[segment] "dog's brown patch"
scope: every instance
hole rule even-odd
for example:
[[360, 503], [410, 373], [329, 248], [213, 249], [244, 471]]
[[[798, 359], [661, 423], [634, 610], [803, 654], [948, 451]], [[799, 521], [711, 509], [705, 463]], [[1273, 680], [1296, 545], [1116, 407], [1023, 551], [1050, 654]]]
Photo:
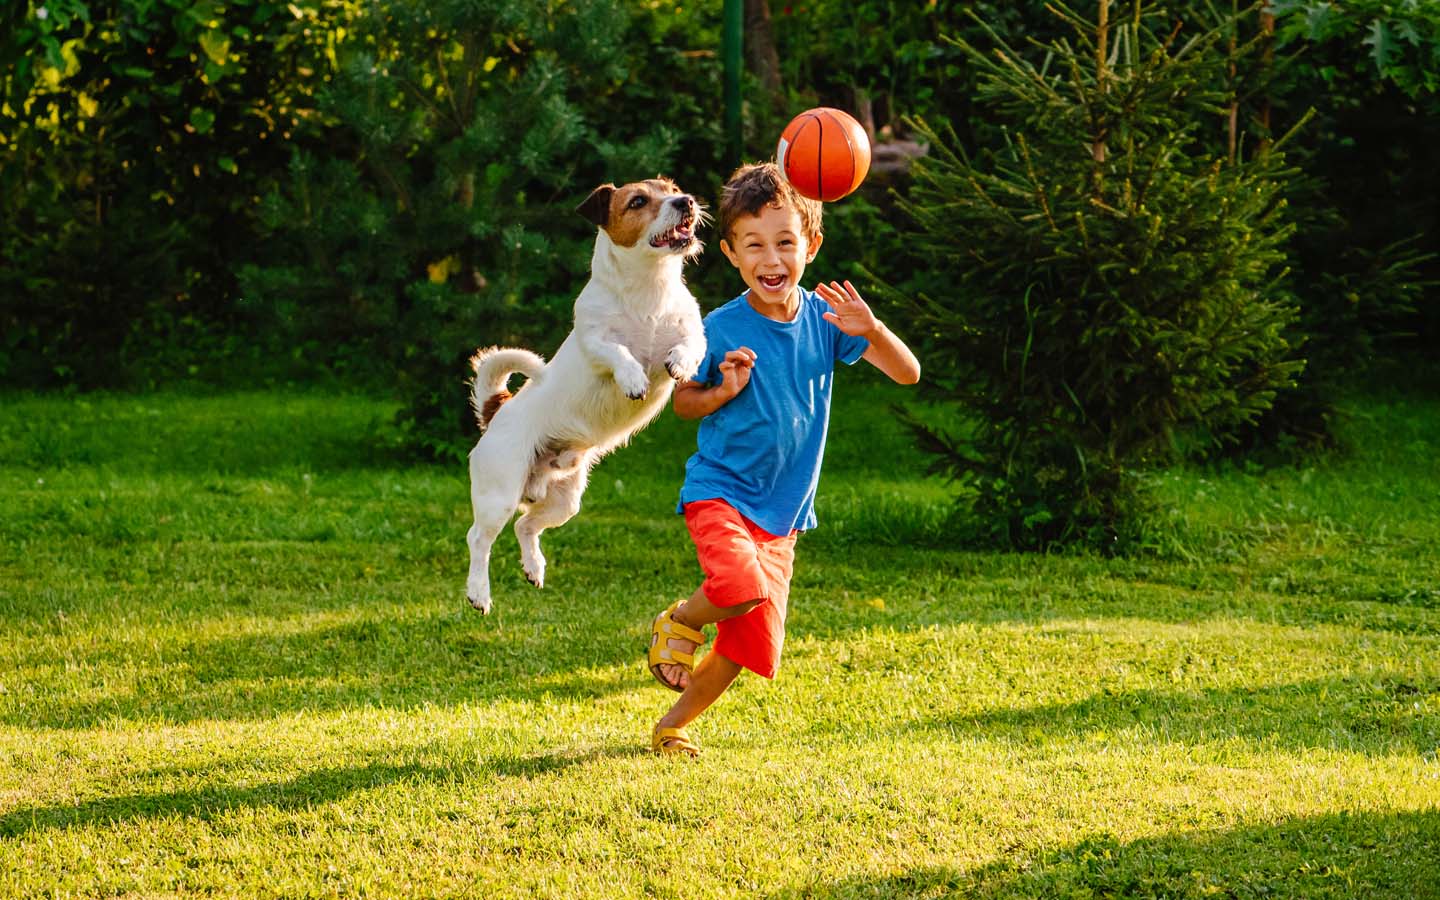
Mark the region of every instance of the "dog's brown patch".
[[[625, 185], [615, 189], [609, 199], [609, 214], [603, 227], [617, 246], [631, 247], [647, 236], [665, 199], [683, 193], [675, 183], [665, 178], [657, 178]], [[639, 196], [644, 198], [643, 204], [636, 206], [631, 205]]]
[[501, 406], [513, 396], [508, 390], [502, 389], [485, 400], [480, 411], [480, 425], [482, 430], [488, 427], [490, 422]]

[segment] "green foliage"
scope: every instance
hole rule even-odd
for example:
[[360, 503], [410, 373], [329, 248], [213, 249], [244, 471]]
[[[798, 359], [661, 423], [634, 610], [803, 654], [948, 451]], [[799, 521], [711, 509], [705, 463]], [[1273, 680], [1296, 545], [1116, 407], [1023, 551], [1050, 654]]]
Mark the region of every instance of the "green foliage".
[[1220, 122], [1227, 82], [1217, 29], [1182, 42], [1176, 33], [1158, 35], [1139, 17], [1110, 26], [1115, 53], [1096, 66], [1095, 27], [1069, 15], [1076, 41], [1054, 40], [1038, 66], [993, 35], [994, 53], [957, 41], [981, 72], [981, 99], [1010, 130], [1005, 146], [971, 159], [956, 149], [953, 134], [916, 123], [935, 150], [917, 167], [915, 187], [904, 206], [913, 221], [915, 327], [924, 331], [928, 379], [936, 391], [981, 419], [975, 435], [959, 440], [918, 419], [912, 423], [942, 470], [975, 486], [978, 512], [997, 541], [1022, 548], [1072, 541], [1111, 548], [1135, 528], [1145, 506], [1138, 473], [1215, 443], [1232, 428], [1255, 419], [1303, 367], [1284, 335], [1296, 312], [1283, 286], [1284, 242], [1290, 233], [1279, 192], [1287, 173], [1277, 151], [1232, 163], [1205, 145], [1202, 122]]
[[[1339, 45], [1353, 57], [1362, 53], [1372, 65], [1374, 75], [1395, 85], [1412, 98], [1440, 93], [1440, 5], [1419, 0], [1348, 0], [1343, 5], [1325, 0], [1275, 0], [1269, 5], [1276, 19], [1279, 47]], [[1317, 73], [1329, 87], [1344, 88], [1345, 70], [1337, 65], [1322, 65]]]
[[321, 0], [302, 0], [295, 4], [177, 0], [125, 0], [119, 3], [25, 1], [6, 5], [0, 59], [11, 61], [0, 73], [0, 258], [0, 323], [5, 336], [0, 352], [0, 374], [21, 383], [108, 384], [134, 377], [151, 362], [131, 352], [140, 336], [188, 318], [228, 321], [233, 281], [229, 270], [249, 249], [243, 217], [263, 176], [286, 156], [283, 148], [303, 130], [311, 92], [327, 66], [334, 31], [315, 29]]
[[872, 0], [856, 3], [818, 2], [796, 9], [789, 4], [775, 5], [773, 23], [785, 85], [812, 103], [824, 102], [853, 109], [857, 98], [873, 99], [880, 107], [876, 112], [876, 126], [891, 124], [903, 112], [912, 114], [933, 111], [940, 85], [961, 76], [959, 53], [939, 39], [951, 19], [959, 16], [935, 5], [894, 0]]
[[46, 3], [7, 4], [10, 28], [0, 41], [0, 59], [13, 60], [0, 77], [0, 253], [8, 262], [0, 271], [0, 317], [5, 337], [0, 352], [0, 373], [19, 383], [104, 384], [154, 376], [144, 337], [188, 320], [241, 327], [230, 313], [231, 268], [251, 247], [243, 217], [260, 181], [307, 128], [308, 96], [324, 70], [334, 32], [311, 29], [321, 2], [221, 4], [211, 0], [134, 0], [103, 4], [74, 0]]
[[[410, 441], [437, 455], [457, 455], [473, 440], [474, 426], [467, 402], [465, 361], [478, 345], [519, 344], [547, 352], [568, 327], [572, 303], [587, 274], [594, 230], [572, 211], [594, 185], [668, 173], [682, 178], [712, 160], [719, 134], [692, 94], [662, 92], [661, 86], [704, 81], [711, 63], [681, 55], [671, 35], [647, 29], [610, 0], [571, 3], [450, 1], [437, 3], [366, 4], [341, 55], [341, 73], [319, 99], [332, 142], [326, 155], [295, 153], [288, 177], [273, 188], [260, 207], [267, 261], [241, 271], [246, 302], [295, 343], [327, 359], [394, 371]], [[674, 171], [683, 152], [690, 154], [684, 172]], [[626, 83], [645, 76], [632, 96]]]
[[1268, 7], [1276, 16], [1273, 52], [1239, 60], [1241, 121], [1258, 137], [1269, 137], [1264, 118], [1290, 123], [1308, 106], [1317, 114], [1286, 150], [1288, 159], [1305, 174], [1285, 187], [1296, 231], [1288, 246], [1291, 281], [1302, 312], [1290, 336], [1310, 362], [1294, 390], [1285, 392], [1254, 427], [1242, 430], [1236, 449], [1291, 456], [1338, 444], [1335, 405], [1347, 384], [1371, 376], [1376, 367], [1421, 350], [1440, 336], [1440, 307], [1424, 299], [1440, 277], [1440, 208], [1433, 201], [1440, 187], [1440, 17], [1433, 3], [1367, 1], [1341, 4], [1282, 0]]
[[[861, 113], [867, 103], [878, 133], [905, 133], [904, 116], [949, 121], [963, 140], [987, 128], [973, 100], [977, 70], [945, 36], [984, 40], [984, 27], [1003, 35], [1042, 41], [1061, 32], [1063, 27], [1040, 0], [1016, 2], [911, 2], [896, 0], [819, 0], [802, 4], [772, 3], [772, 22], [788, 101], [786, 112], [790, 115], [807, 105], [835, 105]], [[752, 117], [763, 120], [764, 109], [751, 109]]]
[[1317, 227], [1316, 232], [1292, 240], [1292, 257], [1301, 268], [1295, 280], [1301, 293], [1300, 314], [1288, 335], [1300, 347], [1308, 363], [1295, 388], [1278, 394], [1272, 407], [1253, 423], [1236, 431], [1234, 452], [1290, 461], [1342, 446], [1336, 426], [1338, 399], [1357, 378], [1372, 378], [1388, 360], [1403, 360], [1412, 355], [1405, 349], [1417, 340], [1416, 323], [1427, 293], [1438, 283], [1424, 273], [1436, 255], [1418, 250], [1419, 234], [1376, 249], [1340, 241], [1332, 256], [1318, 260], [1315, 255], [1333, 233]]

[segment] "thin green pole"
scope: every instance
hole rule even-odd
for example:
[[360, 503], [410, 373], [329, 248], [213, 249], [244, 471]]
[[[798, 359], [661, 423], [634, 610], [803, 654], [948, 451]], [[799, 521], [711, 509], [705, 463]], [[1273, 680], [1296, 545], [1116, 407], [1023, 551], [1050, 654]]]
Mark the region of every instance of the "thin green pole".
[[741, 122], [741, 82], [743, 39], [743, 0], [725, 0], [723, 17], [723, 68], [725, 115], [724, 120], [728, 151], [732, 164], [738, 165], [742, 162], [743, 146]]

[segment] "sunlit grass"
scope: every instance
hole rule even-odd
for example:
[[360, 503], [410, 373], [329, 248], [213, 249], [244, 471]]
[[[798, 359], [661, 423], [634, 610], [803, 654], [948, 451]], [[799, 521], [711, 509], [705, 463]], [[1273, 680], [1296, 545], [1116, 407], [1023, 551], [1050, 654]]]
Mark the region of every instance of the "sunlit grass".
[[482, 618], [463, 601], [467, 499], [464, 468], [396, 465], [383, 452], [387, 406], [365, 398], [306, 393], [5, 398], [0, 413], [0, 896], [945, 897], [1435, 897], [1440, 885], [1440, 403], [1398, 397], [1353, 404], [1354, 455], [1292, 468], [1175, 470], [1155, 479], [1166, 517], [1156, 528], [1162, 554], [1124, 559], [983, 553], [948, 545], [949, 487], [921, 475], [925, 465], [885, 410], [904, 393], [855, 378], [841, 387], [815, 533], [801, 538], [784, 666], [773, 684], [747, 676], [693, 729], [707, 751], [697, 762], [653, 758], [645, 752], [650, 725], [671, 699], [641, 666], [649, 616], [696, 585], [699, 570], [674, 503], [694, 428], [668, 415], [597, 470], [580, 517], [545, 538], [551, 567], [544, 592], [525, 584], [510, 535], [496, 547], [496, 613]]

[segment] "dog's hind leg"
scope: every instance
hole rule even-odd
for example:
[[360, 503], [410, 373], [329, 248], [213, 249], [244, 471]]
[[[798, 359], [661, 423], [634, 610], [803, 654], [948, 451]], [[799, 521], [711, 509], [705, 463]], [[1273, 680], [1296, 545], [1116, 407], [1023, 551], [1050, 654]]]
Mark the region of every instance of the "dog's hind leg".
[[488, 571], [492, 544], [515, 511], [524, 487], [530, 460], [529, 454], [516, 452], [502, 440], [489, 440], [493, 432], [482, 439], [470, 453], [469, 464], [474, 522], [467, 535], [470, 559], [466, 590], [469, 603], [484, 614], [490, 611], [492, 600]]
[[[523, 569], [528, 579], [537, 587], [543, 587], [546, 561], [540, 547], [539, 537], [542, 531], [565, 523], [579, 511], [583, 493], [587, 484], [590, 461], [583, 454], [572, 468], [558, 471], [552, 478], [543, 499], [529, 506], [526, 512], [516, 521], [514, 530], [520, 546]], [[562, 453], [561, 462], [569, 461]]]

